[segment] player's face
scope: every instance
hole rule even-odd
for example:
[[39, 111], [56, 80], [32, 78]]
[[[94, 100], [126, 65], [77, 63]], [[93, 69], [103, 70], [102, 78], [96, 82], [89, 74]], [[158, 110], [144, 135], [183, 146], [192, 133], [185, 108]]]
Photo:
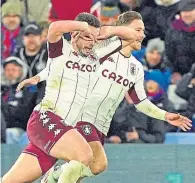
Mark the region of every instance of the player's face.
[[148, 63], [152, 66], [154, 66], [158, 64], [159, 62], [160, 64], [161, 56], [157, 50], [153, 50], [151, 51], [146, 53], [146, 59]]
[[181, 18], [185, 23], [189, 25], [194, 23], [195, 21], [195, 8], [194, 10], [188, 11], [182, 11], [180, 12]]
[[18, 66], [17, 66], [14, 64], [10, 63], [6, 65], [4, 71], [6, 79], [10, 81], [16, 80], [21, 77], [22, 73], [22, 68]]
[[145, 37], [144, 30], [145, 32], [145, 29], [144, 24], [142, 20], [136, 20], [138, 19], [134, 20], [131, 22], [132, 23], [127, 26], [130, 28], [132, 28], [136, 30], [137, 32], [138, 37], [136, 41], [135, 41], [130, 45], [133, 50], [140, 50], [141, 48], [142, 42]]
[[97, 37], [98, 36], [100, 32], [100, 28], [97, 28], [90, 26], [89, 27], [91, 31], [92, 37], [84, 36], [82, 35], [83, 33], [80, 34], [80, 37], [77, 42], [77, 47], [81, 53], [85, 56], [88, 56], [92, 51], [92, 49], [96, 41]]
[[41, 37], [40, 35], [36, 35], [31, 34], [24, 36], [24, 39], [23, 39], [25, 47], [29, 50], [33, 51], [37, 50], [37, 47], [38, 49], [41, 45]]

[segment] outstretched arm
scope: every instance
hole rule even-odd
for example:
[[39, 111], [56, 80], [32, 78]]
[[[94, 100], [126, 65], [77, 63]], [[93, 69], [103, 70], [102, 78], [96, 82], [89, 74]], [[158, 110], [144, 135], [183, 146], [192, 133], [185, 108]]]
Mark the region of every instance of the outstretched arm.
[[98, 36], [98, 40], [106, 39], [110, 37], [116, 36], [123, 40], [122, 44], [122, 48], [127, 46], [128, 45], [132, 43], [136, 40], [137, 36], [136, 30], [125, 26], [105, 26], [101, 27], [100, 35]]
[[128, 102], [130, 97], [134, 103], [136, 108], [140, 111], [149, 116], [157, 119], [166, 121], [172, 125], [179, 127], [183, 130], [186, 131], [190, 129], [192, 125], [191, 124], [191, 120], [190, 120], [187, 118], [178, 114], [170, 113], [161, 109], [156, 106], [151, 102], [147, 99], [144, 87], [144, 72], [142, 67], [139, 72], [137, 76], [137, 79], [134, 86], [129, 90], [127, 95], [126, 96]]
[[133, 29], [123, 26], [105, 26], [101, 27], [100, 35], [97, 38], [98, 43], [94, 46], [94, 49], [100, 60], [100, 63], [102, 63], [111, 55], [119, 51], [123, 48], [127, 46], [136, 40], [136, 31]]
[[48, 75], [49, 73], [49, 69], [51, 61], [51, 59], [48, 59], [46, 67], [39, 73], [36, 75], [28, 79], [26, 79], [19, 83], [16, 90], [18, 92], [25, 87], [32, 85], [36, 85], [40, 82], [47, 80]]

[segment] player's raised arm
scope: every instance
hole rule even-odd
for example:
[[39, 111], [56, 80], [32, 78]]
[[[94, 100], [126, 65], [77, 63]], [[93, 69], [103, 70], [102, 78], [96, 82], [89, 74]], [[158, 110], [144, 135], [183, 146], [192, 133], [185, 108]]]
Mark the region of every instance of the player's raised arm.
[[61, 39], [62, 35], [65, 33], [77, 31], [84, 31], [89, 32], [90, 30], [88, 26], [88, 24], [87, 22], [75, 21], [67, 20], [63, 20], [61, 21], [57, 21], [50, 24], [48, 32], [48, 40], [50, 43], [54, 43]]
[[156, 106], [151, 102], [147, 99], [144, 87], [144, 73], [143, 68], [140, 67], [139, 73], [138, 73], [136, 82], [134, 86], [129, 90], [127, 95], [126, 97], [128, 102], [128, 97], [130, 97], [134, 103], [136, 108], [140, 111], [149, 116], [157, 119], [166, 121], [172, 125], [179, 127], [184, 131], [186, 131], [190, 129], [192, 125], [191, 124], [191, 120], [190, 120], [187, 118], [178, 114], [170, 113], [161, 109]]
[[110, 37], [116, 36], [123, 40], [122, 43], [122, 48], [128, 45], [129, 44], [133, 43], [136, 39], [137, 37], [137, 33], [135, 29], [130, 28], [126, 26], [104, 26], [101, 28], [100, 35], [98, 37], [99, 40], [104, 39], [106, 39]]
[[137, 33], [134, 29], [124, 26], [103, 26], [102, 28], [101, 26], [100, 34], [97, 38], [98, 42], [95, 47], [94, 46], [95, 51], [100, 59], [100, 62], [102, 62], [111, 55], [119, 51], [123, 48], [127, 46], [133, 42], [137, 39]]

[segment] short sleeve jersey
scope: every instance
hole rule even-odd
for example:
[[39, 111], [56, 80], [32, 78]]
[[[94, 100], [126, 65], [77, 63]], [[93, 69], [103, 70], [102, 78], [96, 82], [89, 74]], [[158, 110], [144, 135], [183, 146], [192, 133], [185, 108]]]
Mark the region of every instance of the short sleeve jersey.
[[[62, 122], [68, 125], [74, 126], [76, 124], [76, 120], [78, 116], [89, 93], [90, 85], [92, 81], [93, 76], [100, 64], [99, 60], [107, 55], [111, 52], [110, 50], [105, 51], [106, 48], [103, 49], [103, 46], [101, 46], [101, 52], [100, 49], [98, 54], [94, 52], [87, 57], [84, 57], [74, 51], [70, 43], [63, 38], [61, 38], [58, 42], [54, 43], [48, 43], [48, 48], [49, 58], [47, 66], [47, 78], [45, 95], [43, 99], [40, 104], [36, 106], [35, 110], [39, 110], [50, 111], [58, 115], [62, 118]], [[112, 45], [112, 51], [116, 50], [121, 46], [119, 39], [107, 45]]]
[[132, 55], [130, 58], [123, 56], [119, 51], [109, 57], [107, 59], [100, 67], [97, 72], [93, 84], [91, 85], [90, 92], [88, 99], [86, 100], [81, 113], [79, 117], [78, 121], [85, 121], [91, 123], [100, 131], [106, 135], [109, 129], [112, 118], [116, 110], [120, 103], [124, 98], [125, 94], [128, 93], [135, 104], [137, 104], [146, 98], [146, 94], [144, 88], [144, 74], [143, 67], [140, 62], [136, 60]]

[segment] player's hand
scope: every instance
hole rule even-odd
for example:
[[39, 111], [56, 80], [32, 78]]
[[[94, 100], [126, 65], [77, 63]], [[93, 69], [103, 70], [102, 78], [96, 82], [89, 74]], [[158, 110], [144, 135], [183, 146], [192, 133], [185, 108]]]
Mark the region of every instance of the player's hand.
[[80, 37], [85, 40], [90, 40], [88, 41], [94, 40], [94, 38], [92, 34], [91, 30], [88, 25], [83, 31], [81, 31]]
[[176, 126], [180, 128], [184, 131], [190, 130], [192, 126], [191, 122], [192, 122], [191, 120], [186, 117], [183, 116], [179, 114], [176, 114], [167, 112], [165, 116], [165, 120], [169, 123], [174, 126]]
[[119, 136], [111, 136], [109, 139], [110, 142], [116, 144], [118, 144], [122, 142]]
[[88, 25], [82, 32], [86, 35], [91, 35], [91, 31]]
[[98, 37], [97, 35], [97, 40], [100, 41], [98, 40], [103, 40], [107, 39], [112, 36], [111, 31], [112, 33], [112, 28], [114, 27], [110, 26], [102, 26], [100, 30], [100, 33]]
[[71, 38], [72, 44], [76, 44], [80, 36], [80, 31], [76, 31], [72, 33]]
[[72, 37], [71, 40], [73, 44], [76, 44], [79, 38], [83, 39], [87, 41], [94, 41], [94, 38], [92, 34], [91, 33], [90, 29], [88, 30], [80, 31], [76, 31], [72, 33]]
[[34, 76], [34, 77], [27, 79], [26, 79], [19, 83], [16, 89], [16, 92], [18, 92], [23, 88], [27, 86], [33, 85], [37, 85], [38, 84], [40, 80], [39, 76]]
[[109, 38], [110, 36], [111, 38], [111, 34], [112, 30], [111, 32], [112, 27], [110, 26], [102, 26], [100, 30], [100, 33], [98, 37], [97, 35], [97, 40], [104, 40]]

